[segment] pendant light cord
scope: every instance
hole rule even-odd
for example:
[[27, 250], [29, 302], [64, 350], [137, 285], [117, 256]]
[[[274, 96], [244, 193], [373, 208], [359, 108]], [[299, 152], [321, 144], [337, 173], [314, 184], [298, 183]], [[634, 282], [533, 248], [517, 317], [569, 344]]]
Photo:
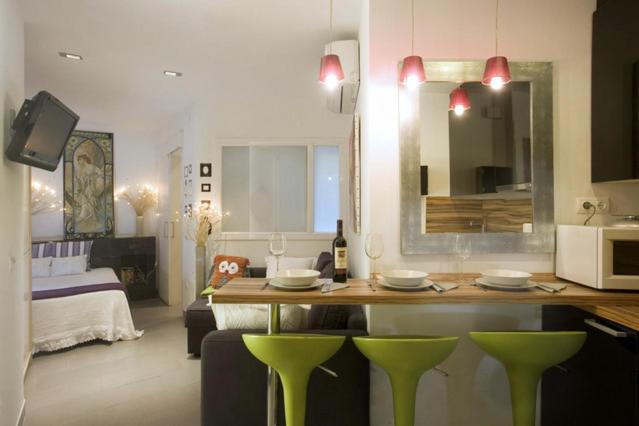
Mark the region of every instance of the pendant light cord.
[[330, 0], [329, 3], [329, 54], [332, 54], [332, 41], [333, 23], [332, 21], [333, 17], [333, 0]]
[[412, 18], [411, 25], [411, 55], [414, 55], [414, 35], [415, 21], [414, 4], [414, 0], [411, 0], [411, 20]]
[[499, 30], [499, 0], [496, 0], [495, 24], [495, 56], [499, 55], [498, 54], [498, 50]]

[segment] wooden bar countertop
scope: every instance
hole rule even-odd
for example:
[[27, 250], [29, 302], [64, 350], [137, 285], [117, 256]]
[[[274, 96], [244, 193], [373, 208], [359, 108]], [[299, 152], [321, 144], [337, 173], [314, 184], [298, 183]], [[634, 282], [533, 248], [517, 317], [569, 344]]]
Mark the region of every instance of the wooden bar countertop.
[[[612, 306], [621, 305], [629, 307], [639, 315], [639, 292], [600, 291], [572, 283], [565, 283], [567, 288], [557, 293], [550, 293], [537, 288], [521, 291], [505, 291], [486, 289], [468, 284], [464, 284], [455, 289], [442, 293], [429, 289], [421, 291], [393, 291], [376, 284], [376, 292], [370, 289], [365, 279], [348, 279], [349, 288], [322, 294], [319, 289], [304, 291], [290, 291], [280, 290], [269, 286], [264, 289], [265, 279], [261, 278], [246, 279], [242, 278], [232, 280], [222, 288], [215, 291], [212, 298], [213, 303], [254, 304], [280, 303], [285, 304], [359, 304], [363, 305], [384, 304], [545, 304], [587, 306]], [[436, 282], [452, 281], [453, 274], [432, 274], [428, 277]], [[534, 274], [533, 280], [543, 282], [557, 281], [552, 274]], [[469, 274], [468, 279], [477, 276]]]

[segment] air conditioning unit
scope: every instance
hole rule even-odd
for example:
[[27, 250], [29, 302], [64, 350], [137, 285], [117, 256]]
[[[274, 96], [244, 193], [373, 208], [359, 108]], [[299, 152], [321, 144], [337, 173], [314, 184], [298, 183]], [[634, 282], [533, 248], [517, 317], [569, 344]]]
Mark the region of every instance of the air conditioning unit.
[[359, 64], [359, 45], [357, 40], [342, 40], [330, 43], [325, 46], [325, 54], [333, 53], [339, 56], [340, 61], [345, 77], [338, 87], [328, 93], [327, 104], [329, 110], [336, 113], [349, 114], [354, 113], [358, 95], [360, 75]]

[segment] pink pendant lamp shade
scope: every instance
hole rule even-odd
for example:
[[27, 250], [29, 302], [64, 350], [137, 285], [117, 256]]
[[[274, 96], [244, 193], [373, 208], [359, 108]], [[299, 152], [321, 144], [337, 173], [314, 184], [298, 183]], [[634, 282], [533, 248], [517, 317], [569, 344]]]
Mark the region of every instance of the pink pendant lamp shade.
[[319, 78], [320, 83], [325, 84], [329, 88], [335, 88], [344, 78], [344, 73], [338, 55], [332, 54], [327, 54], [321, 58]]
[[426, 80], [425, 72], [422, 57], [413, 55], [404, 58], [400, 74], [400, 82], [409, 87], [414, 87], [422, 83]]
[[491, 57], [487, 60], [482, 80], [482, 84], [490, 86], [494, 90], [500, 90], [503, 86], [512, 81], [507, 58], [503, 56], [498, 56], [499, 44], [499, 0], [495, 0], [495, 56]]
[[458, 87], [452, 91], [450, 95], [449, 110], [454, 111], [456, 115], [461, 116], [467, 110], [471, 108], [471, 103], [467, 91], [463, 87]]
[[511, 76], [507, 58], [503, 56], [496, 56], [488, 59], [486, 63], [485, 69], [482, 80], [482, 84], [487, 85], [496, 90], [500, 89], [511, 81]]
[[415, 25], [414, 0], [411, 0], [411, 55], [404, 58], [403, 60], [399, 78], [400, 83], [410, 88], [413, 88], [426, 81], [426, 77], [422, 57], [414, 55], [414, 29]]

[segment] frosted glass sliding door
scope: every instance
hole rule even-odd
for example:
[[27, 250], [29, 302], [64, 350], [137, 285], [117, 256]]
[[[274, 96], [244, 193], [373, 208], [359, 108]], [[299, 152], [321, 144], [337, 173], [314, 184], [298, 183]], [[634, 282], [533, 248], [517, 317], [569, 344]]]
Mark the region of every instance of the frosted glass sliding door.
[[229, 213], [223, 223], [223, 231], [228, 232], [305, 232], [307, 212], [307, 146], [252, 146], [250, 147], [223, 147], [222, 208]]

